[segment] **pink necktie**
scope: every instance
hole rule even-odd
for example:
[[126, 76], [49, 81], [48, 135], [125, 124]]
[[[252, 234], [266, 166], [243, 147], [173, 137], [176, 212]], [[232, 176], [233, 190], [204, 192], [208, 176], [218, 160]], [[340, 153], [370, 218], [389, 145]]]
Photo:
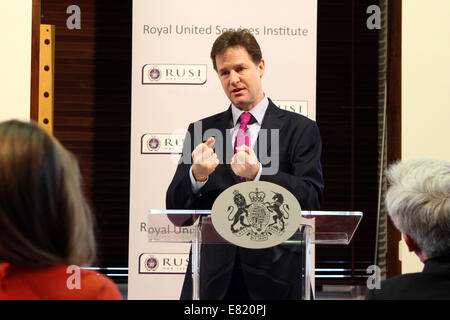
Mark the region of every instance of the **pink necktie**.
[[[240, 127], [237, 134], [235, 144], [234, 153], [236, 153], [236, 148], [245, 144], [246, 146], [250, 147], [250, 136], [245, 134], [248, 128], [247, 125], [249, 122], [251, 118], [251, 114], [247, 112], [245, 112], [241, 114], [240, 118], [241, 120]], [[243, 177], [240, 177], [240, 180], [243, 181]]]
[[246, 112], [245, 112], [241, 114], [240, 118], [241, 120], [240, 127], [237, 134], [235, 144], [235, 148], [234, 152], [236, 153], [236, 148], [243, 145], [244, 144], [250, 147], [250, 136], [249, 136], [245, 134], [248, 128], [247, 125], [251, 118], [251, 114]]

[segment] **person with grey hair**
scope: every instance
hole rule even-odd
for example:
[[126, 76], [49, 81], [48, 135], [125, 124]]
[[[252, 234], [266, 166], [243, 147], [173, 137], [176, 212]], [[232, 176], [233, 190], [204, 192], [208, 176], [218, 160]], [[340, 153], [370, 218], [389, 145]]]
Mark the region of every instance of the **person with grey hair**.
[[425, 265], [422, 272], [400, 275], [381, 282], [381, 288], [368, 290], [366, 294], [366, 299], [450, 299], [450, 162], [436, 159], [421, 158], [397, 163], [390, 166], [387, 172], [387, 177], [390, 184], [385, 200], [388, 212], [395, 226], [400, 232], [410, 252], [414, 252]]

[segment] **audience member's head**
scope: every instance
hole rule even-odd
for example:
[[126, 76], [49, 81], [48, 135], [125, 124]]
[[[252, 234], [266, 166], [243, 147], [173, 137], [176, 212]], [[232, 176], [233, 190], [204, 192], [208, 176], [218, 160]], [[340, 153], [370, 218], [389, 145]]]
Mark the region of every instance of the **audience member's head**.
[[82, 193], [79, 168], [75, 157], [54, 138], [48, 134], [36, 124], [16, 121], [0, 122], [0, 262], [4, 262], [31, 267], [42, 267], [65, 264], [84, 265], [92, 263], [97, 255], [93, 228], [93, 217]]
[[403, 233], [403, 237], [410, 250], [415, 252], [422, 261], [435, 257], [450, 254], [450, 162], [433, 159], [415, 159], [394, 164], [387, 171], [388, 180], [390, 185], [386, 197], [387, 210], [395, 226]]

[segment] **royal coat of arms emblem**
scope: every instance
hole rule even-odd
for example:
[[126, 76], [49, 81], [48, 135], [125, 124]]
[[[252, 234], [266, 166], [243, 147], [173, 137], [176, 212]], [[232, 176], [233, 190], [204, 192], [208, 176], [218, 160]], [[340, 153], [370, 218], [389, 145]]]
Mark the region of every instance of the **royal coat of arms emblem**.
[[232, 233], [240, 237], [244, 235], [250, 236], [251, 241], [265, 241], [273, 234], [282, 235], [285, 231], [286, 224], [284, 220], [289, 218], [289, 205], [284, 203], [283, 195], [275, 191], [271, 201], [264, 202], [265, 198], [265, 192], [261, 191], [257, 188], [248, 194], [250, 201], [248, 205], [245, 197], [238, 190], [234, 190], [233, 195], [234, 205], [230, 205], [227, 210], [228, 214], [228, 220], [232, 222], [230, 228]]
[[293, 194], [284, 188], [273, 183], [262, 181], [251, 181], [234, 185], [222, 192], [214, 203], [211, 212], [211, 219], [215, 229], [223, 239], [238, 246], [257, 249], [261, 248], [265, 248], [277, 245], [289, 239], [299, 228], [302, 221], [300, 204]]

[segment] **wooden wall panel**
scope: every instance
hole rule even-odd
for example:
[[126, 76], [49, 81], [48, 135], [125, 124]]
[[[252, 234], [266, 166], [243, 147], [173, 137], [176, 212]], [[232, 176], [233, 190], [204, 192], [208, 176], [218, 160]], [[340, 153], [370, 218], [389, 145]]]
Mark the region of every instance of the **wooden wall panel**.
[[378, 30], [369, 30], [366, 26], [367, 15], [366, 11], [368, 6], [376, 3], [376, 1], [331, 1], [319, 0], [318, 15], [318, 56], [317, 79], [317, 122], [321, 131], [323, 143], [323, 155], [322, 159], [325, 181], [325, 201], [322, 210], [340, 210], [363, 211], [364, 217], [351, 244], [347, 246], [316, 246], [316, 268], [343, 268], [350, 271], [340, 273], [344, 278], [325, 279], [319, 278], [315, 283], [340, 283], [363, 284], [367, 275], [365, 271], [368, 265], [373, 265], [377, 208], [377, 124]]
[[[402, 65], [401, 61], [402, 55], [402, 0], [390, 0], [388, 6], [390, 26], [389, 25], [388, 42], [389, 43], [388, 54], [387, 105], [387, 134], [389, 138], [387, 154], [387, 160], [388, 164], [401, 160], [401, 139], [402, 123], [401, 119], [402, 73]], [[399, 260], [399, 242], [401, 239], [401, 235], [394, 225], [390, 217], [387, 221], [387, 237], [388, 245], [386, 257], [388, 278], [401, 274], [401, 263]]]
[[38, 122], [39, 93], [39, 65], [40, 31], [40, 27], [41, 21], [40, 17], [41, 13], [40, 6], [40, 0], [32, 0], [32, 32], [31, 55], [31, 60], [30, 95], [30, 119]]
[[[98, 264], [102, 267], [126, 267], [128, 260], [128, 235], [130, 143], [131, 93], [131, 1], [122, 1], [118, 2], [81, 0], [75, 2], [62, 0], [42, 0], [42, 23], [56, 25], [55, 76], [55, 90], [54, 135], [78, 157], [84, 181], [84, 189], [97, 218], [97, 230], [100, 254]], [[66, 23], [69, 16], [66, 12], [67, 7], [74, 4], [81, 8], [81, 29], [68, 29]]]

